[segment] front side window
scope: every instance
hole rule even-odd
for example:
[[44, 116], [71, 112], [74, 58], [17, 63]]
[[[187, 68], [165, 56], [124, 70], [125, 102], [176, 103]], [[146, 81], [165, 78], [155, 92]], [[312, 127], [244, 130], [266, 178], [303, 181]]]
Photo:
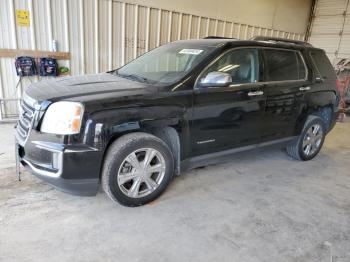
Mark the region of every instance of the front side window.
[[157, 48], [137, 58], [116, 71], [117, 74], [123, 77], [128, 77], [137, 81], [142, 81], [161, 85], [175, 83], [185, 76], [209, 54], [215, 48], [208, 46], [201, 46], [193, 44], [177, 42], [165, 45]]
[[201, 76], [201, 79], [206, 77], [209, 73], [214, 72], [221, 72], [226, 73], [230, 75], [232, 79], [232, 84], [238, 84], [258, 82], [259, 72], [258, 50], [254, 48], [246, 48], [244, 49], [236, 49], [228, 52], [223, 55], [215, 62], [204, 71]]
[[264, 49], [265, 63], [265, 75], [266, 81], [279, 81], [294, 80], [298, 80], [305, 79], [306, 75], [306, 71], [305, 66], [299, 53], [295, 51], [284, 50], [270, 49]]

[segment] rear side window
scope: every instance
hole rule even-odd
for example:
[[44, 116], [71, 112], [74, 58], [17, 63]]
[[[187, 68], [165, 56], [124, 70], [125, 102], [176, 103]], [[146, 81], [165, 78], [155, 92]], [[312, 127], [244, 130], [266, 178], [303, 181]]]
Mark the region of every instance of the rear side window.
[[330, 78], [331, 79], [335, 79], [336, 77], [333, 66], [332, 65], [326, 55], [322, 50], [314, 50], [310, 52], [310, 53], [312, 60], [316, 68], [316, 73], [318, 78], [319, 77], [326, 79]]
[[306, 75], [306, 71], [305, 66], [301, 57], [299, 53], [295, 51], [284, 50], [270, 49], [264, 49], [265, 65], [265, 71], [266, 81], [277, 81], [294, 80], [298, 80], [305, 79]]

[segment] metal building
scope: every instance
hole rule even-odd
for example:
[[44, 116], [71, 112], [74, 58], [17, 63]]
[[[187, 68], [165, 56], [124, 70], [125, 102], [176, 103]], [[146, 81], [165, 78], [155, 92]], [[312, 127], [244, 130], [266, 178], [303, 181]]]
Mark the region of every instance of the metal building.
[[[19, 81], [15, 71], [13, 55], [8, 55], [18, 50], [32, 50], [51, 51], [54, 39], [58, 46], [58, 51], [69, 53], [70, 59], [66, 61], [60, 59], [59, 64], [68, 67], [71, 75], [97, 73], [116, 68], [147, 51], [165, 43], [181, 39], [200, 38], [210, 35], [233, 37], [241, 39], [248, 39], [256, 35], [282, 37], [300, 40], [304, 39], [304, 34], [279, 30], [274, 27], [271, 21], [271, 27], [255, 26], [258, 22], [258, 17], [251, 17], [252, 24], [235, 21], [234, 17], [227, 19], [205, 16], [138, 4], [109, 0], [31, 0], [27, 1], [19, 0], [1, 0], [0, 5], [0, 99], [7, 99], [1, 101], [1, 118], [15, 118], [18, 113], [17, 107], [18, 103], [16, 99], [20, 98], [23, 91], [32, 81], [39, 81], [38, 77], [26, 77]], [[18, 26], [17, 11], [27, 10], [28, 16], [28, 26]], [[270, 6], [266, 6], [266, 10], [271, 10]]]
[[350, 57], [350, 9], [349, 0], [317, 0], [314, 9], [309, 42], [316, 46], [326, 50], [327, 54], [332, 62], [335, 63], [340, 59]]

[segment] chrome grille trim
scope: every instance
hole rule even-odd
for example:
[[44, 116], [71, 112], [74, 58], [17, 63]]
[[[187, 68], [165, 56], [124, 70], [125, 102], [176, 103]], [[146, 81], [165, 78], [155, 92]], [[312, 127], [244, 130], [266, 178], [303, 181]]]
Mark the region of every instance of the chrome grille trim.
[[30, 131], [34, 119], [35, 109], [35, 101], [27, 96], [23, 96], [24, 99], [21, 102], [21, 106], [19, 120], [17, 124], [16, 133], [16, 137], [19, 143], [23, 146], [25, 143]]
[[26, 137], [27, 135], [27, 133], [19, 124], [17, 130], [21, 137]]
[[34, 113], [34, 108], [30, 108], [29, 104], [28, 106], [23, 100], [21, 104], [22, 110], [23, 110], [27, 113], [26, 115], [30, 118], [32, 118]]
[[25, 127], [26, 126], [30, 126], [30, 119], [26, 119], [25, 117], [21, 117], [19, 121], [21, 125]]

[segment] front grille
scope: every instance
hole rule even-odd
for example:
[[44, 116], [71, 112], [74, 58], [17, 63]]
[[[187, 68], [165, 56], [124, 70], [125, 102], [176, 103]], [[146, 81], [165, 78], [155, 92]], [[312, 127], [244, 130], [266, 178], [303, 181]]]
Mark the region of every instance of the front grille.
[[19, 119], [16, 130], [17, 130], [17, 138], [22, 145], [25, 141], [28, 135], [31, 128], [34, 116], [35, 109], [31, 106], [24, 100], [22, 100], [21, 105], [21, 107]]

